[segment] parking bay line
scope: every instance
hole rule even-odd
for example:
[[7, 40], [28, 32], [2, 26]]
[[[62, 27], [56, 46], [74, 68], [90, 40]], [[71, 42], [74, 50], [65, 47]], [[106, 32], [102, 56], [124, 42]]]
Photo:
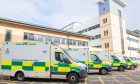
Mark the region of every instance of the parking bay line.
[[111, 76], [115, 81], [120, 83], [120, 81], [116, 79], [114, 75]]
[[87, 76], [85, 79], [85, 84], [87, 84]]
[[130, 81], [137, 83], [138, 84], [140, 83], [127, 77], [119, 73], [115, 72], [116, 73], [121, 76], [129, 80], [132, 80]]
[[104, 84], [104, 82], [100, 76], [98, 76], [98, 77], [102, 84]]
[[0, 82], [0, 84], [9, 84], [11, 83], [5, 82]]

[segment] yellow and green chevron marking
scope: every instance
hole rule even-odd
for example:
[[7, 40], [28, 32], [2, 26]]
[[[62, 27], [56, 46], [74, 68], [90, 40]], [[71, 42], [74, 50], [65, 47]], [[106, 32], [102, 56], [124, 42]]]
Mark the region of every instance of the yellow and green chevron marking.
[[100, 62], [96, 62], [90, 61], [91, 62], [87, 61], [79, 61], [82, 63], [88, 65], [88, 68], [91, 69], [99, 69], [105, 66], [106, 68], [107, 63], [106, 62], [102, 62], [98, 63]]
[[[76, 66], [78, 65], [74, 63], [74, 62], [70, 64], [66, 64], [62, 62], [52, 62], [51, 67], [52, 67], [52, 71], [55, 72], [69, 72], [75, 70], [73, 71], [80, 72], [80, 70], [79, 66]], [[57, 66], [54, 65], [57, 64]]]
[[6, 70], [15, 70], [13, 71], [19, 70], [32, 71], [37, 71], [42, 72], [50, 70], [49, 69], [49, 62], [36, 62], [22, 61], [2, 61], [1, 69]]
[[[49, 62], [37, 62], [23, 61], [2, 61], [1, 69], [4, 70], [14, 70], [12, 71], [20, 70], [29, 71], [33, 71], [42, 72], [49, 71], [49, 66], [50, 66]], [[80, 70], [79, 66], [78, 66], [74, 63], [70, 64], [66, 64], [59, 62], [51, 62], [51, 68], [52, 70], [50, 71], [57, 72], [69, 72], [73, 70], [77, 71], [75, 72], [80, 72]], [[57, 64], [57, 66], [54, 65]]]

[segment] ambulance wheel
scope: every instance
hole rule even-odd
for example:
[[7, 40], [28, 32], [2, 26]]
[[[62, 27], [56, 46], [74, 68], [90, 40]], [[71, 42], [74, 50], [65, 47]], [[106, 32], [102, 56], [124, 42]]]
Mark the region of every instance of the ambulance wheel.
[[103, 69], [100, 69], [99, 73], [102, 75], [106, 75], [108, 72], [106, 68], [101, 68]]
[[17, 72], [15, 76], [18, 81], [22, 81], [25, 80], [25, 76], [23, 72]]
[[135, 68], [135, 66], [133, 65], [129, 67], [131, 68], [129, 69], [134, 70]]
[[117, 69], [120, 71], [124, 71], [126, 69], [122, 66], [121, 66]]
[[70, 84], [74, 84], [79, 82], [80, 80], [79, 76], [77, 75], [79, 74], [74, 73], [70, 73], [68, 76], [68, 81]]

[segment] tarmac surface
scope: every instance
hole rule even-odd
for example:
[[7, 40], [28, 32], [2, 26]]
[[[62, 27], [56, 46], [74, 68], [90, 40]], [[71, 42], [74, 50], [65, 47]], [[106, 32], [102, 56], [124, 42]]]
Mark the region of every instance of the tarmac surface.
[[[138, 68], [137, 68], [134, 70], [127, 70], [123, 72], [116, 71], [112, 71], [112, 72], [106, 75], [101, 75], [97, 73], [93, 73], [88, 75], [88, 76], [85, 80], [81, 80], [79, 84], [140, 84], [140, 67]], [[4, 77], [0, 76], [0, 84], [68, 84], [67, 81], [67, 80], [51, 79], [52, 80], [48, 79], [27, 79], [24, 81], [17, 81], [14, 79], [9, 79], [9, 77]]]

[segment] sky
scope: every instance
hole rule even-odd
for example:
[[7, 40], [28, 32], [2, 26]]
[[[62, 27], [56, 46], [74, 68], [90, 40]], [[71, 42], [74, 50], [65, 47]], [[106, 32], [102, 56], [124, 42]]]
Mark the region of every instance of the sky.
[[[61, 28], [62, 28], [68, 24], [69, 24], [76, 21], [77, 22], [83, 22], [95, 17], [98, 17], [98, 8], [97, 4], [94, 4], [99, 0], [0, 0], [0, 17], [21, 21], [29, 23], [37, 24], [46, 26], [60, 29]], [[126, 1], [128, 5], [124, 10], [125, 11], [126, 25], [128, 29], [133, 30], [140, 29], [140, 23], [139, 25], [140, 19], [140, 9], [139, 11], [140, 5], [140, 0], [124, 0]]]

